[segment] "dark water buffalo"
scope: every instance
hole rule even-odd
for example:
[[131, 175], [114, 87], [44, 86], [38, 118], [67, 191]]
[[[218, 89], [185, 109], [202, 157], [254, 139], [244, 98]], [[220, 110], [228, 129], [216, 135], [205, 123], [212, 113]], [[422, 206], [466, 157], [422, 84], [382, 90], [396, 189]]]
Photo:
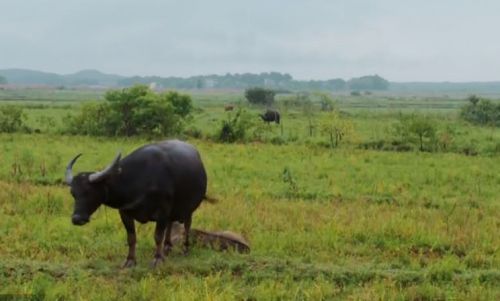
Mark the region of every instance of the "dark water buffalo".
[[224, 106], [224, 110], [227, 111], [233, 111], [235, 107], [233, 104], [227, 104]]
[[268, 123], [272, 122], [276, 122], [278, 125], [280, 122], [280, 114], [278, 111], [269, 109], [263, 114], [258, 115], [261, 117], [263, 121]]
[[153, 267], [162, 261], [165, 253], [169, 252], [172, 246], [170, 235], [172, 223], [176, 221], [184, 223], [185, 229], [184, 251], [187, 255], [189, 248], [189, 231], [191, 224], [192, 214], [206, 196], [207, 178], [205, 170], [198, 151], [191, 145], [177, 140], [170, 140], [158, 143], [146, 145], [136, 150], [120, 161], [120, 153], [109, 166], [100, 172], [83, 172], [72, 177], [72, 166], [81, 154], [70, 161], [66, 170], [66, 182], [71, 188], [71, 193], [75, 200], [75, 204], [72, 219], [73, 225], [83, 225], [87, 223], [90, 217], [97, 209], [102, 204], [119, 210], [121, 219], [126, 229], [129, 251], [124, 267], [129, 267], [136, 264], [136, 257], [135, 253], [136, 237], [134, 220], [144, 223], [151, 221], [157, 222], [154, 237], [156, 245]]

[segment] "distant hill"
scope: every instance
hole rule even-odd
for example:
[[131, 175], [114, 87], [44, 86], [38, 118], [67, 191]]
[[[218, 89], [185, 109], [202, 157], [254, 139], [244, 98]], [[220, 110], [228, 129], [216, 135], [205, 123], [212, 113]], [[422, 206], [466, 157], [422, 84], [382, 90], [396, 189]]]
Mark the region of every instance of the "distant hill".
[[274, 72], [267, 72], [256, 74], [251, 73], [216, 75], [193, 76], [185, 78], [177, 77], [142, 76], [127, 77], [118, 75], [103, 73], [97, 70], [84, 70], [71, 74], [63, 75], [33, 70], [19, 69], [0, 69], [0, 77], [4, 77], [9, 84], [22, 85], [44, 85], [58, 87], [102, 87], [106, 88], [125, 87], [135, 84], [153, 84], [159, 89], [243, 89], [257, 86], [266, 87], [282, 91], [302, 91], [323, 90], [342, 93], [350, 91], [385, 91], [391, 93], [399, 93], [416, 94], [420, 93], [431, 94], [493, 94], [500, 95], [500, 82], [466, 82], [462, 83], [442, 82], [391, 82], [377, 75], [363, 76], [346, 80], [340, 78], [324, 80], [295, 80], [290, 74]]
[[34, 84], [55, 85], [60, 85], [63, 81], [62, 76], [57, 74], [32, 70], [18, 69], [5, 69], [0, 71], [0, 75], [5, 78], [9, 84], [36, 85]]
[[110, 86], [114, 86], [118, 85], [119, 81], [126, 77], [112, 74], [106, 74], [101, 72], [97, 70], [83, 70], [73, 74], [65, 75], [64, 77], [66, 81], [67, 85], [87, 85]]
[[117, 75], [106, 74], [96, 70], [83, 70], [73, 74], [63, 75], [53, 73], [24, 69], [2, 69], [0, 72], [0, 76], [4, 76], [9, 84], [24, 85], [37, 85], [60, 86], [117, 86], [119, 81], [125, 77]]

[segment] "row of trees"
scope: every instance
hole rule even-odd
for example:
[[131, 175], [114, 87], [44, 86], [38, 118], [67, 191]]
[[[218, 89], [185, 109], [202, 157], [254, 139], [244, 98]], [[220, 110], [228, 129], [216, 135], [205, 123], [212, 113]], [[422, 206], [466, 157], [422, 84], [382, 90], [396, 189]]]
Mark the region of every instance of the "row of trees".
[[339, 78], [326, 80], [315, 80], [303, 81], [293, 79], [291, 75], [274, 72], [269, 73], [251, 74], [252, 73], [218, 75], [196, 76], [187, 78], [173, 77], [164, 78], [156, 76], [150, 77], [138, 77], [124, 78], [119, 80], [118, 84], [124, 86], [128, 86], [136, 84], [148, 84], [154, 82], [161, 87], [165, 88], [184, 89], [218, 88], [219, 89], [235, 88], [242, 89], [254, 87], [265, 87], [271, 89], [283, 91], [284, 90], [294, 91], [307, 90], [325, 90], [336, 91], [359, 90], [387, 90], [389, 86], [389, 82], [385, 79], [377, 75], [364, 76], [357, 78], [353, 78], [347, 81]]

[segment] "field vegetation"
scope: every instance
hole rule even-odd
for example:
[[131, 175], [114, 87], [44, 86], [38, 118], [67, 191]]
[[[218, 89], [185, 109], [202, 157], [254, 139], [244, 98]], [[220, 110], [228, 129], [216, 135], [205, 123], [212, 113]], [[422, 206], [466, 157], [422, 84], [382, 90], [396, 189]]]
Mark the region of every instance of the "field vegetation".
[[[281, 125], [263, 123], [258, 116], [266, 107], [248, 104], [243, 92], [180, 92], [174, 99], [191, 99], [189, 112], [178, 110], [185, 102], [172, 100], [172, 94], [155, 94], [150, 91], [139, 91], [148, 104], [159, 101], [169, 117], [182, 119], [172, 131], [82, 132], [73, 123], [94, 121], [96, 114], [81, 115], [90, 107], [110, 105], [110, 94], [119, 99], [124, 92], [55, 91], [53, 99], [44, 91], [16, 91], [16, 98], [9, 98], [14, 92], [3, 90], [0, 94], [0, 170], [0, 296], [26, 296], [38, 300], [328, 300], [336, 299], [389, 300], [500, 300], [500, 159], [500, 131], [493, 123], [476, 124], [464, 117], [464, 108], [473, 104], [467, 99], [384, 96], [376, 93], [353, 96], [316, 93], [276, 95], [273, 106], [281, 112]], [[209, 194], [219, 199], [218, 204], [204, 204], [194, 213], [193, 227], [210, 230], [230, 230], [243, 235], [251, 244], [250, 254], [221, 253], [196, 245], [187, 257], [177, 248], [161, 266], [153, 270], [148, 266], [153, 250], [153, 224], [138, 225], [138, 266], [131, 269], [120, 269], [127, 250], [126, 235], [116, 211], [101, 206], [87, 226], [75, 227], [70, 223], [73, 201], [63, 181], [65, 164], [79, 152], [84, 154], [75, 166], [75, 172], [97, 170], [108, 164], [120, 149], [126, 155], [139, 146], [168, 137], [186, 139], [200, 150], [209, 176]], [[220, 139], [224, 128], [231, 131], [231, 139]], [[224, 111], [224, 104], [235, 104], [235, 111]]]

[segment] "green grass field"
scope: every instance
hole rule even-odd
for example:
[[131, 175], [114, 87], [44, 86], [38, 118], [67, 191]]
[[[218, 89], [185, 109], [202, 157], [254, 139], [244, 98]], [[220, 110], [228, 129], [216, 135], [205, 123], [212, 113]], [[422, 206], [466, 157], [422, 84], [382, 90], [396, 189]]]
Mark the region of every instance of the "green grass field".
[[[27, 99], [6, 102], [24, 105], [28, 124], [41, 130], [39, 134], [0, 134], [0, 296], [30, 296], [36, 300], [352, 300], [500, 300], [500, 160], [499, 154], [491, 151], [500, 141], [499, 129], [469, 126], [456, 118], [462, 100], [438, 99], [392, 99], [385, 97], [338, 98], [338, 105], [353, 123], [355, 132], [336, 149], [325, 147], [326, 139], [317, 129], [310, 137], [307, 126], [308, 121], [299, 110], [291, 109], [283, 113], [283, 135], [280, 127], [274, 125], [264, 129], [267, 140], [223, 145], [207, 138], [188, 140], [200, 150], [209, 176], [209, 194], [221, 200], [216, 204], [203, 204], [195, 213], [192, 227], [210, 230], [230, 230], [241, 234], [249, 240], [252, 249], [249, 254], [223, 253], [197, 246], [185, 257], [178, 248], [156, 270], [149, 267], [154, 252], [153, 224], [138, 225], [138, 266], [132, 269], [120, 269], [127, 253], [125, 231], [115, 210], [101, 207], [85, 227], [74, 227], [70, 221], [74, 201], [62, 181], [66, 162], [79, 152], [85, 153], [75, 166], [75, 172], [101, 169], [121, 150], [125, 154], [154, 139], [140, 138], [102, 138], [62, 135], [58, 133], [64, 116], [77, 110], [83, 98], [79, 94], [50, 100], [33, 100], [33, 95], [25, 94]], [[457, 133], [455, 138], [457, 145], [474, 144], [478, 151], [478, 156], [467, 156], [459, 152], [402, 152], [367, 150], [356, 147], [361, 142], [384, 138], [401, 112], [418, 112], [432, 115], [440, 127], [453, 126]], [[201, 129], [205, 137], [213, 134], [223, 118], [227, 118], [223, 103], [240, 101], [242, 94], [234, 93], [194, 93], [193, 98], [198, 109], [189, 125]], [[273, 144], [270, 140], [282, 135], [285, 143]], [[259, 109], [249, 107], [250, 114], [257, 116]], [[47, 126], [47, 118], [52, 118], [53, 124]]]

